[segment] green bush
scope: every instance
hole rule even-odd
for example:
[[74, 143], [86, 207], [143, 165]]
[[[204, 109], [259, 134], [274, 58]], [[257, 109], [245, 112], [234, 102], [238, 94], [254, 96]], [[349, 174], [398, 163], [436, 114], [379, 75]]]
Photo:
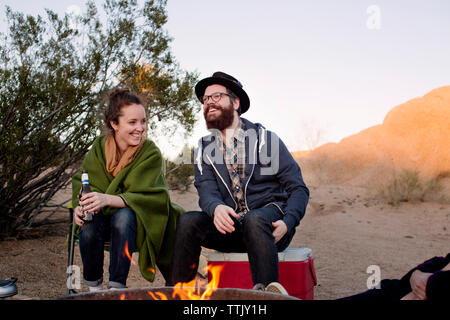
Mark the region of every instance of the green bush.
[[166, 160], [166, 180], [170, 190], [179, 190], [183, 191], [188, 190], [190, 186], [193, 182], [194, 172], [194, 161], [193, 157], [194, 153], [194, 148], [187, 145], [185, 145], [182, 151], [174, 161]]
[[382, 192], [390, 204], [397, 205], [401, 202], [420, 201], [424, 201], [427, 196], [434, 197], [442, 190], [442, 188], [437, 179], [433, 178], [426, 181], [422, 180], [418, 171], [404, 169], [399, 175], [395, 174], [392, 180]]
[[189, 190], [190, 186], [193, 182], [194, 170], [193, 164], [182, 164], [178, 165], [173, 162], [166, 160], [166, 164], [167, 170], [166, 179], [169, 189], [174, 190], [180, 190], [182, 191]]
[[150, 128], [160, 121], [164, 123], [168, 120], [175, 122], [173, 131], [183, 128], [188, 132], [192, 131], [199, 105], [194, 97], [192, 88], [197, 78], [197, 74], [181, 70], [170, 51], [170, 37], [163, 27], [167, 20], [166, 0], [148, 0], [141, 4], [134, 0], [104, 0], [103, 12], [99, 12], [94, 1], [87, 1], [85, 13], [81, 16], [65, 15], [61, 17], [50, 10], [46, 10], [46, 17], [26, 15], [6, 9], [7, 32], [0, 37], [0, 239], [26, 232], [32, 228], [36, 218], [57, 192], [67, 185], [103, 125], [102, 112], [104, 105], [103, 97], [112, 87], [127, 86], [145, 97], [145, 106], [148, 111]]

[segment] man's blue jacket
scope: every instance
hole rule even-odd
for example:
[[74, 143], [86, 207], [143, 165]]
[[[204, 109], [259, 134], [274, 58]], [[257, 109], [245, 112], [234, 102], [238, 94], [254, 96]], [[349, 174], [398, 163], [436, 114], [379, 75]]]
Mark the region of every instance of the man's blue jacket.
[[[243, 182], [245, 203], [248, 211], [271, 205], [276, 206], [282, 213], [289, 231], [298, 226], [305, 213], [309, 197], [309, 191], [303, 180], [300, 167], [289, 152], [285, 145], [277, 135], [265, 129], [262, 125], [253, 123], [241, 117], [246, 127], [245, 150], [245, 169], [246, 177]], [[237, 210], [237, 204], [232, 193], [231, 182], [221, 148], [217, 145], [215, 135], [220, 134], [218, 131], [200, 139], [199, 145], [194, 154], [195, 160], [195, 180], [194, 184], [199, 194], [199, 205], [202, 210], [213, 218], [214, 210], [220, 203]]]

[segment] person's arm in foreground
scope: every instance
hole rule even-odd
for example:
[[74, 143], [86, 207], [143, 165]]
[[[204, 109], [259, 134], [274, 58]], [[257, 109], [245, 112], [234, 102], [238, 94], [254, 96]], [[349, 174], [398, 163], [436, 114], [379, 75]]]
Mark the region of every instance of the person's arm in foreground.
[[431, 285], [428, 283], [431, 279], [432, 283], [430, 284], [435, 288], [434, 282], [445, 281], [449, 281], [448, 280], [450, 269], [450, 263], [447, 263], [442, 269], [433, 273], [427, 272], [423, 272], [419, 270], [416, 270], [411, 274], [410, 281], [412, 292], [401, 299], [404, 300], [427, 300], [427, 286], [429, 287]]

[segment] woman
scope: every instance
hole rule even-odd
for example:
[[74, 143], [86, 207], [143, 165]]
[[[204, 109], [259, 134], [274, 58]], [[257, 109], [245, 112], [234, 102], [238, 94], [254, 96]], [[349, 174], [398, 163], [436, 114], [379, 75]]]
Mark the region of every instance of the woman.
[[[72, 179], [72, 199], [74, 207], [74, 219], [78, 229], [80, 251], [83, 264], [83, 277], [91, 292], [102, 289], [103, 275], [104, 242], [109, 240], [111, 244], [108, 288], [125, 288], [131, 261], [127, 256], [126, 251], [132, 254], [136, 248], [139, 253], [139, 267], [144, 278], [150, 281], [154, 281], [156, 263], [166, 280], [176, 222], [183, 209], [171, 203], [165, 179], [165, 163], [158, 147], [151, 141], [146, 139], [146, 130], [147, 122], [145, 110], [140, 98], [126, 89], [116, 89], [110, 93], [108, 106], [105, 111], [105, 122], [108, 133], [95, 140], [82, 165], [81, 169]], [[77, 199], [81, 186], [81, 173], [83, 169], [87, 171], [92, 192]], [[82, 222], [83, 211], [94, 212], [93, 221], [88, 223]]]

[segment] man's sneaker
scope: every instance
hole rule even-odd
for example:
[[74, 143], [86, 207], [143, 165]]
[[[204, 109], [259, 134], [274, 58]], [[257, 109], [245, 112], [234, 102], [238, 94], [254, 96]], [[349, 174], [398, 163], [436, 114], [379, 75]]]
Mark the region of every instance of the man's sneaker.
[[254, 285], [253, 290], [265, 291], [265, 289], [266, 289], [264, 285], [260, 283], [258, 283]]
[[276, 282], [271, 282], [265, 289], [265, 291], [281, 294], [286, 295], [288, 295], [288, 293], [286, 290], [280, 283]]

